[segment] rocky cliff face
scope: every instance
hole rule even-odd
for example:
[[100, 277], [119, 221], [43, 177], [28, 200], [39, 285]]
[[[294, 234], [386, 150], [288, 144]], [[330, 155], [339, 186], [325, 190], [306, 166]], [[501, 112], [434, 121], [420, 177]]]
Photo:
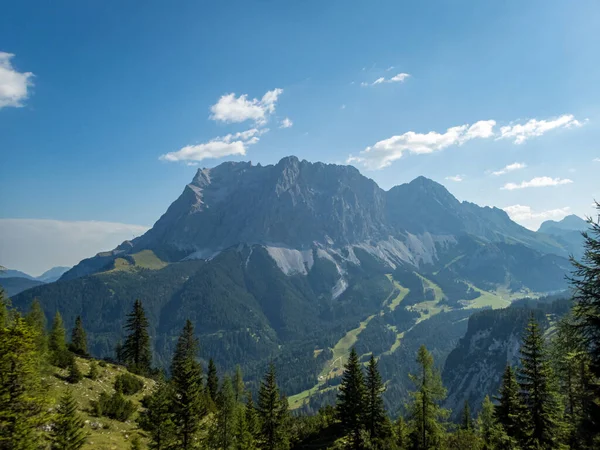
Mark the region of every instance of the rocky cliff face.
[[266, 166], [228, 162], [211, 169], [200, 169], [181, 195], [147, 233], [131, 242], [82, 262], [63, 277], [67, 279], [99, 271], [122, 253], [135, 253], [148, 248], [165, 261], [179, 261], [185, 259], [210, 259], [223, 250], [240, 244], [265, 246], [277, 259], [279, 267], [298, 266], [300, 271], [307, 260], [301, 253], [320, 247], [331, 259], [355, 261], [353, 248], [362, 248], [393, 268], [399, 264], [434, 264], [439, 258], [438, 253], [453, 245], [461, 235], [472, 235], [489, 242], [503, 242], [523, 244], [542, 252], [566, 255], [563, 247], [549, 237], [534, 233], [511, 221], [504, 211], [458, 201], [442, 185], [423, 177], [385, 191], [353, 167], [302, 161], [293, 156], [282, 159], [278, 164]]

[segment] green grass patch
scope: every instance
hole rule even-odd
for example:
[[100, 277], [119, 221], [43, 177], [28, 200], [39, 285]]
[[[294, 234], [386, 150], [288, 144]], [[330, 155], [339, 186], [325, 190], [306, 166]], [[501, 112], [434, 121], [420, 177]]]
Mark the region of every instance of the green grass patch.
[[159, 259], [152, 250], [142, 250], [142, 251], [131, 255], [131, 256], [135, 262], [135, 266], [148, 269], [157, 270], [162, 269], [169, 264]]

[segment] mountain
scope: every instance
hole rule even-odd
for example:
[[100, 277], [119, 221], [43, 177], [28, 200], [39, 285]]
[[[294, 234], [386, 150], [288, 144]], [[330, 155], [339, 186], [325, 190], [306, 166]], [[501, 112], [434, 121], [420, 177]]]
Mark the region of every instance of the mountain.
[[45, 283], [50, 283], [55, 281], [59, 279], [64, 273], [70, 269], [70, 267], [62, 266], [57, 266], [48, 270], [41, 275], [35, 278]]
[[280, 383], [294, 407], [312, 407], [333, 394], [343, 362], [354, 344], [363, 358], [372, 351], [379, 357], [390, 388], [385, 402], [400, 405], [409, 385], [409, 379], [394, 380], [394, 367], [414, 365], [414, 351], [424, 339], [431, 346], [437, 361], [442, 364], [466, 330], [468, 317], [479, 308], [507, 306], [513, 298], [567, 288], [564, 276], [570, 268], [565, 247], [550, 235], [530, 231], [511, 221], [505, 211], [459, 201], [441, 185], [423, 177], [385, 191], [350, 166], [306, 162], [289, 156], [270, 166], [228, 162], [209, 169], [200, 169], [155, 225], [144, 235], [80, 262], [55, 282], [23, 291], [12, 302], [23, 311], [38, 297], [49, 318], [59, 309], [69, 327], [80, 314], [87, 329], [91, 352], [97, 356], [111, 355], [116, 342], [122, 338], [123, 320], [136, 298], [142, 299], [149, 318], [156, 362], [166, 368], [178, 333], [188, 317], [195, 323], [204, 358], [213, 357], [223, 371], [240, 363], [250, 382], [257, 381], [269, 360], [277, 365]]
[[7, 297], [11, 297], [27, 289], [44, 284], [43, 282], [33, 279], [21, 277], [0, 277], [0, 287], [4, 290]]
[[35, 280], [36, 278], [32, 276], [21, 271], [16, 270], [12, 269], [3, 269], [5, 270], [0, 270], [0, 279], [5, 278], [22, 278], [31, 280]]
[[537, 232], [539, 234], [543, 234], [551, 237], [569, 251], [575, 258], [580, 259], [583, 254], [583, 239], [581, 232], [588, 230], [589, 224], [578, 216], [574, 215], [568, 215], [560, 221], [549, 220], [542, 223]]
[[466, 332], [446, 359], [442, 375], [444, 384], [449, 393], [444, 406], [452, 409], [455, 421], [457, 418], [466, 399], [477, 411], [486, 395], [492, 396], [497, 394], [506, 365], [518, 366], [520, 358], [519, 350], [522, 343], [522, 335], [532, 313], [544, 331], [553, 323], [569, 311], [570, 299], [551, 296], [540, 300], [528, 300], [516, 302], [506, 309], [488, 310], [475, 313], [469, 319]]

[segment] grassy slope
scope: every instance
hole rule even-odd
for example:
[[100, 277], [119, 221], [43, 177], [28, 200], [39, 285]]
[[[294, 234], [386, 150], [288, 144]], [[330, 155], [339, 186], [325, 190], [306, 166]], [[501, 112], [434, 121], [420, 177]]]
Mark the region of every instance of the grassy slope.
[[[349, 354], [350, 350], [357, 340], [360, 334], [375, 315], [371, 315], [357, 327], [347, 332], [336, 344], [333, 349], [333, 356], [324, 366], [317, 384], [311, 388], [289, 397], [290, 409], [299, 408], [312, 395], [318, 392], [324, 392], [338, 387], [323, 387], [327, 379], [341, 375], [343, 371], [343, 359]], [[506, 290], [499, 289], [493, 292], [485, 291], [469, 283], [470, 287], [480, 292], [481, 296], [474, 300], [465, 302], [465, 308], [472, 309], [491, 307], [495, 309], [507, 307], [515, 299], [526, 295], [534, 296], [530, 293], [512, 293]], [[433, 290], [435, 299], [421, 302], [407, 308], [420, 312], [421, 316], [416, 323], [424, 321], [443, 311], [448, 311], [452, 308], [439, 304], [444, 297], [443, 291], [439, 285], [417, 273], [423, 282], [424, 287]], [[395, 297], [391, 299], [391, 295], [383, 301], [383, 309], [378, 313], [382, 315], [397, 308], [410, 290], [402, 286], [388, 273], [387, 277], [394, 286]], [[388, 355], [394, 352], [400, 347], [402, 339], [409, 330], [397, 334], [396, 340], [389, 350], [383, 353]], [[461, 258], [457, 258], [448, 264], [450, 264]], [[396, 331], [394, 326], [387, 326]]]
[[[78, 403], [80, 414], [85, 422], [85, 429], [89, 434], [87, 442], [82, 449], [89, 450], [102, 450], [125, 449], [129, 448], [131, 437], [138, 433], [136, 422], [137, 413], [127, 422], [121, 422], [104, 417], [94, 417], [90, 411], [90, 401], [97, 400], [101, 392], [114, 393], [113, 387], [116, 376], [127, 372], [126, 368], [107, 363], [106, 367], [98, 366], [99, 378], [93, 381], [86, 377], [77, 384], [71, 384], [63, 380], [68, 371], [52, 367], [50, 375], [44, 379], [48, 386], [48, 394], [51, 407], [54, 408], [65, 391], [71, 389]], [[137, 403], [141, 400], [143, 396], [150, 393], [155, 381], [144, 379], [145, 384], [143, 390], [133, 396], [126, 397]], [[83, 374], [89, 373], [89, 361], [78, 357], [77, 362]]]

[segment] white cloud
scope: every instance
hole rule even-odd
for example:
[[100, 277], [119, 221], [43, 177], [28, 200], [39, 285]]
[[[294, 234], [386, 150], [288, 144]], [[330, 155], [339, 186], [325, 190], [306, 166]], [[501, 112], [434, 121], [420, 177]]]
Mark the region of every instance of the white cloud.
[[293, 121], [287, 117], [283, 119], [280, 124], [280, 128], [289, 128], [293, 126]]
[[456, 175], [454, 176], [448, 176], [444, 178], [447, 180], [456, 182], [460, 182], [464, 180], [464, 176], [460, 175]]
[[266, 128], [260, 129], [254, 128], [245, 131], [220, 137], [215, 138], [208, 142], [199, 144], [186, 146], [177, 151], [161, 155], [158, 159], [171, 162], [182, 161], [199, 161], [210, 158], [220, 158], [233, 155], [245, 155], [249, 145], [256, 144], [259, 140], [259, 136], [267, 132]]
[[340, 108], [341, 109], [343, 110], [346, 109], [346, 104], [342, 104]]
[[556, 119], [550, 120], [541, 120], [533, 119], [522, 125], [502, 126], [498, 134], [494, 129], [496, 125], [496, 120], [485, 120], [479, 121], [472, 125], [467, 124], [448, 128], [444, 134], [433, 131], [424, 134], [410, 131], [380, 141], [360, 152], [358, 156], [349, 155], [346, 163], [359, 163], [368, 169], [381, 169], [387, 167], [394, 161], [401, 158], [405, 152], [417, 154], [433, 153], [453, 145], [460, 145], [475, 138], [486, 139], [494, 137], [498, 139], [513, 139], [515, 144], [519, 144], [532, 137], [539, 136], [552, 129], [561, 127], [566, 128], [581, 127], [583, 123], [577, 120], [571, 115], [563, 115]]
[[566, 128], [581, 127], [583, 123], [575, 119], [573, 115], [569, 114], [565, 114], [554, 119], [546, 120], [542, 120], [532, 119], [524, 124], [519, 124], [504, 126], [500, 128], [500, 134], [497, 139], [512, 139], [515, 144], [521, 144], [532, 137], [540, 136], [549, 131], [558, 128]]
[[369, 169], [381, 169], [390, 165], [394, 161], [401, 158], [404, 153], [425, 154], [436, 152], [453, 145], [460, 145], [474, 138], [486, 138], [493, 134], [494, 120], [480, 121], [470, 126], [467, 124], [459, 126], [448, 128], [445, 133], [429, 132], [425, 134], [417, 133], [412, 131], [380, 141], [360, 152], [359, 156], [350, 156], [346, 162], [350, 163], [356, 162], [362, 164]]
[[506, 166], [502, 169], [501, 170], [492, 172], [492, 174], [497, 176], [506, 174], [507, 173], [522, 169], [527, 167], [528, 166], [524, 163], [520, 163], [516, 162]]
[[0, 219], [0, 246], [2, 250], [0, 264], [8, 268], [20, 270], [35, 276], [54, 266], [73, 266], [83, 259], [94, 255], [99, 252], [112, 249], [125, 240], [129, 240], [144, 233], [150, 227], [144, 226], [118, 223], [89, 221], [68, 221], [37, 219]]
[[543, 176], [545, 177], [538, 177], [534, 178], [529, 181], [524, 181], [519, 184], [512, 183], [508, 183], [500, 189], [507, 190], [511, 190], [527, 188], [534, 187], [545, 187], [563, 185], [573, 183], [573, 181], [569, 179], [554, 178]]
[[537, 229], [542, 221], [553, 219], [554, 220], [559, 220], [570, 214], [570, 207], [566, 207], [543, 211], [536, 212], [529, 206], [521, 205], [517, 204], [503, 208], [514, 222], [515, 221], [531, 229]]
[[371, 83], [365, 82], [361, 82], [361, 86], [372, 86], [385, 83], [390, 83], [403, 82], [408, 78], [410, 77], [410, 74], [404, 73], [400, 73], [388, 79], [384, 78], [386, 77], [381, 77], [377, 79], [373, 82]]
[[30, 72], [26, 72], [22, 73], [15, 70], [10, 60], [16, 55], [10, 53], [0, 52], [0, 109], [4, 107], [23, 107], [23, 101], [27, 99], [28, 95], [28, 90], [33, 84], [32, 79], [34, 75]]
[[220, 121], [228, 123], [237, 123], [252, 120], [258, 124], [262, 124], [266, 123], [268, 116], [275, 111], [275, 105], [279, 96], [283, 93], [283, 89], [279, 88], [266, 92], [261, 99], [248, 99], [247, 93], [238, 97], [233, 93], [228, 94], [221, 96], [217, 103], [211, 106], [211, 113], [210, 118], [216, 121]]
[[594, 157], [593, 162], [600, 162], [600, 158], [595, 158]]

